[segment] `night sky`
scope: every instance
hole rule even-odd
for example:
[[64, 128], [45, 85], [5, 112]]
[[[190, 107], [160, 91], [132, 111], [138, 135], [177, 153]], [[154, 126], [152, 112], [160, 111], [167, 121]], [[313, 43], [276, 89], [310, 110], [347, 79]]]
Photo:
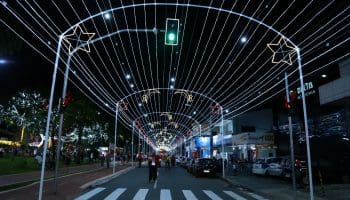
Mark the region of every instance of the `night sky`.
[[[251, 21], [233, 15], [192, 7], [187, 10], [186, 6], [181, 7], [161, 6], [148, 6], [145, 12], [143, 5], [138, 8], [114, 11], [111, 19], [107, 20], [102, 15], [84, 22], [84, 32], [96, 32], [96, 37], [100, 37], [112, 32], [129, 28], [159, 28], [159, 33], [119, 34], [91, 44], [91, 53], [79, 51], [72, 62], [71, 70], [77, 73], [70, 76], [88, 95], [113, 116], [115, 103], [130, 94], [140, 91], [155, 88], [165, 88], [161, 95], [153, 95], [147, 105], [138, 106], [141, 101], [142, 92], [127, 99], [129, 109], [124, 116], [125, 124], [131, 124], [133, 120], [149, 112], [177, 112], [192, 116], [203, 123], [207, 123], [213, 102], [202, 96], [210, 96], [228, 110], [227, 119], [247, 110], [265, 100], [274, 97], [267, 101], [268, 106], [284, 98], [284, 85], [282, 81], [285, 71], [290, 73], [297, 68], [296, 55], [293, 56], [294, 65], [275, 64], [271, 62], [272, 54], [265, 44], [272, 42], [276, 43], [280, 37], [276, 33]], [[51, 49], [56, 50], [58, 35], [79, 21], [104, 10], [131, 4], [131, 1], [67, 1], [33, 2], [8, 1], [8, 6], [21, 15], [39, 36], [35, 37], [27, 30], [4, 8], [0, 8], [0, 20], [3, 20], [48, 57], [48, 61], [23, 42], [2, 23], [0, 23], [0, 58], [9, 59], [9, 63], [1, 66], [0, 80], [1, 90], [0, 103], [5, 103], [12, 94], [21, 89], [40, 89], [47, 95], [50, 88], [55, 54]], [[271, 25], [282, 32], [302, 48], [304, 68], [304, 74], [311, 74], [304, 81], [313, 80], [316, 86], [338, 77], [337, 64], [335, 60], [349, 53], [349, 31], [348, 24], [349, 4], [345, 1], [319, 1], [315, 2], [291, 1], [209, 1], [191, 1], [191, 3], [223, 8], [240, 12]], [[171, 47], [164, 45], [164, 33], [160, 32], [165, 26], [165, 20], [169, 17], [177, 17], [181, 23], [180, 31], [181, 45]], [[202, 95], [194, 95], [195, 101], [190, 107], [186, 105], [186, 99], [169, 89], [171, 85], [176, 89], [181, 89], [198, 92]], [[183, 122], [190, 128], [193, 121], [187, 118], [180, 117], [174, 119]], [[290, 88], [295, 89], [298, 85], [298, 73], [295, 73], [289, 78], [296, 83]], [[147, 118], [144, 122], [162, 120], [158, 115]], [[183, 3], [188, 1], [164, 0], [155, 2], [176, 2]], [[32, 7], [37, 10], [40, 16], [32, 15]], [[327, 79], [320, 79], [322, 73], [327, 73]], [[243, 36], [247, 37], [247, 43], [240, 42]], [[146, 1], [136, 0], [132, 2], [141, 4]], [[126, 74], [132, 75], [130, 81], [125, 78]], [[69, 90], [79, 91], [70, 85]], [[263, 104], [251, 110], [267, 106]], [[173, 76], [176, 83], [169, 82]], [[62, 81], [58, 80], [58, 85], [62, 85]], [[338, 30], [343, 30], [335, 35]]]
[[[4, 104], [7, 103], [8, 99], [18, 91], [26, 89], [31, 91], [36, 90], [42, 92], [47, 95], [49, 87], [51, 83], [53, 65], [45, 60], [35, 52], [34, 53], [26, 44], [16, 50], [16, 52], [11, 55], [0, 55], [3, 59], [7, 60], [7, 63], [0, 65], [1, 72], [0, 75], [0, 93], [1, 95], [0, 100], [0, 104]], [[12, 37], [11, 40], [19, 40], [15, 37]], [[6, 29], [2, 29], [2, 31], [7, 31]]]

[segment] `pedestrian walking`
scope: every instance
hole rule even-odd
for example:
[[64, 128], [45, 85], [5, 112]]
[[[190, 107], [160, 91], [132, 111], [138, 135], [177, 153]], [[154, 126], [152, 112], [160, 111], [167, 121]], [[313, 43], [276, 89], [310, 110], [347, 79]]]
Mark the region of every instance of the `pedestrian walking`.
[[102, 152], [100, 155], [100, 164], [102, 168], [104, 165], [104, 160], [105, 158]]
[[149, 169], [149, 184], [152, 180], [155, 181], [156, 181], [157, 177], [157, 169], [156, 156], [153, 154], [149, 159], [148, 163]]
[[138, 157], [139, 167], [140, 169], [143, 159], [143, 158], [142, 154], [138, 154]]
[[111, 153], [107, 152], [106, 157], [106, 163], [108, 169], [110, 166], [110, 154]]

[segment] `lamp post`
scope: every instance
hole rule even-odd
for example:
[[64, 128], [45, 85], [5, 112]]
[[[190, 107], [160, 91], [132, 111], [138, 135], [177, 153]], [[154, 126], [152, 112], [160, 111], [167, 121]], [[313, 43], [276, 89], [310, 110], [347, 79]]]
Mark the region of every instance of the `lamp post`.
[[116, 106], [115, 121], [115, 126], [114, 141], [114, 151], [113, 166], [113, 175], [115, 172], [116, 162], [115, 158], [116, 160], [116, 151], [117, 145], [116, 147], [117, 141], [117, 128], [118, 118], [119, 106], [119, 102], [117, 102]]

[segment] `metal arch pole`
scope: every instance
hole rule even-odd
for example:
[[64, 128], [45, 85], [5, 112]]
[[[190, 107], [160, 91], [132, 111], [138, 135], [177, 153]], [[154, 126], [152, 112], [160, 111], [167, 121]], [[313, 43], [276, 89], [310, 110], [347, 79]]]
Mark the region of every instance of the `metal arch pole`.
[[116, 151], [117, 145], [116, 147], [117, 141], [117, 130], [118, 126], [117, 128], [118, 120], [119, 104], [119, 102], [117, 102], [116, 107], [115, 122], [115, 127], [114, 142], [114, 155], [113, 162], [114, 160], [113, 165], [113, 174], [115, 173], [116, 161]]
[[44, 146], [42, 163], [41, 170], [40, 182], [39, 191], [39, 195], [38, 199], [41, 200], [42, 200], [43, 187], [44, 175], [45, 171], [46, 155], [48, 143], [48, 136], [51, 118], [52, 110], [52, 106], [53, 102], [54, 94], [56, 79], [57, 72], [58, 68], [58, 64], [60, 56], [59, 54], [61, 49], [62, 41], [63, 37], [62, 34], [59, 38], [57, 50], [56, 54], [56, 58], [54, 68], [52, 82], [50, 95], [48, 111], [47, 118], [46, 126], [45, 137]]
[[133, 121], [132, 130], [132, 139], [131, 144], [132, 142], [132, 160], [131, 158], [132, 162], [132, 166], [134, 166], [134, 135], [135, 121]]
[[199, 127], [200, 131], [199, 129], [200, 133], [200, 137], [202, 135], [202, 131], [201, 124], [199, 124]]
[[306, 141], [307, 154], [308, 164], [309, 185], [310, 191], [310, 200], [314, 200], [313, 185], [311, 162], [311, 158], [310, 145], [309, 138], [308, 125], [307, 110], [305, 98], [304, 84], [303, 77], [302, 67], [301, 60], [300, 50], [298, 47], [296, 50], [297, 54], [298, 64], [300, 80], [302, 97], [303, 108], [304, 122], [305, 133]]
[[221, 151], [222, 157], [221, 155], [222, 159], [222, 175], [224, 179], [225, 177], [225, 173], [224, 158], [224, 140], [223, 131], [224, 133], [223, 128], [223, 109], [224, 108], [220, 107], [221, 113], [221, 130], [220, 128], [221, 132], [221, 149], [222, 147]]
[[146, 142], [145, 141], [145, 137], [143, 137], [143, 144], [142, 153], [145, 154], [145, 148]]
[[[290, 148], [291, 161], [292, 175], [292, 182], [294, 199], [296, 199], [296, 185], [295, 172], [295, 168], [294, 147], [293, 136], [292, 125], [291, 112], [289, 109], [288, 114], [288, 124], [289, 130]], [[285, 74], [285, 82], [286, 96], [288, 104], [290, 103], [290, 99], [288, 85], [288, 76], [286, 71]]]
[[[62, 110], [61, 110], [60, 117], [58, 134], [58, 138], [56, 150], [55, 168], [54, 183], [54, 192], [56, 195], [57, 191], [57, 188], [59, 163], [60, 152], [61, 146], [62, 132], [63, 126], [64, 114]], [[67, 88], [68, 82], [69, 72], [70, 66], [71, 56], [69, 56], [66, 67], [64, 78], [64, 82], [61, 99], [59, 106], [59, 110], [61, 109], [62, 109], [63, 102], [66, 95]]]

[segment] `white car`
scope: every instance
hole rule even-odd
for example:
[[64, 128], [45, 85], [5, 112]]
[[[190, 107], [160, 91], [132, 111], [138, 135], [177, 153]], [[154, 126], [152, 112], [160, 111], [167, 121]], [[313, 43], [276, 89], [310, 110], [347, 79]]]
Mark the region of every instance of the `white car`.
[[269, 166], [266, 171], [265, 174], [267, 175], [278, 176], [282, 176], [283, 172], [282, 164], [281, 161], [282, 163], [282, 158], [278, 158], [280, 157], [269, 160]]
[[[269, 172], [275, 173], [275, 172], [277, 173], [276, 169], [280, 168], [280, 164], [278, 164], [276, 164], [281, 162], [282, 158], [278, 157], [268, 157], [270, 158], [265, 158], [259, 159], [253, 164], [252, 171], [253, 174], [264, 175], [268, 175], [271, 173]], [[279, 165], [279, 167], [277, 166]]]

